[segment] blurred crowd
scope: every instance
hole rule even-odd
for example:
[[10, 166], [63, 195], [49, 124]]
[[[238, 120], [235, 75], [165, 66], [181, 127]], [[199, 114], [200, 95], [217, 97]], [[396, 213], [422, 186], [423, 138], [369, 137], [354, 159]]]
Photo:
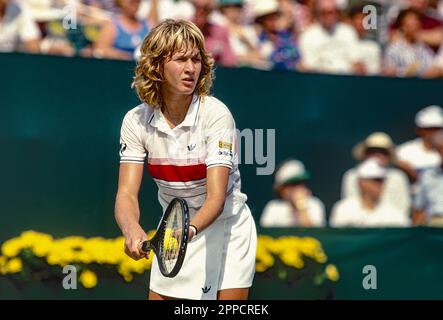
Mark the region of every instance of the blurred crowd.
[[278, 69], [339, 74], [374, 75], [405, 77], [411, 76], [433, 78], [443, 76], [443, 0], [375, 0], [371, 1], [351, 0], [0, 0], [0, 52], [21, 51], [56, 55], [119, 59], [137, 59], [140, 45], [144, 38], [155, 25], [168, 18], [193, 20], [204, 33], [207, 47], [218, 64], [230, 67], [246, 66], [265, 70]]
[[[415, 123], [416, 138], [396, 146], [389, 135], [383, 132], [374, 132], [363, 141], [357, 144], [352, 151], [354, 158], [358, 161], [357, 165], [344, 173], [341, 184], [341, 199], [333, 206], [329, 219], [329, 225], [333, 227], [398, 227], [421, 226], [443, 227], [443, 109], [435, 104], [424, 108], [416, 114]], [[309, 186], [310, 173], [301, 161], [293, 159], [282, 162], [276, 171], [274, 187], [277, 198], [267, 203], [261, 216], [260, 223], [262, 227], [322, 227], [327, 225], [325, 208], [321, 200], [314, 196]]]

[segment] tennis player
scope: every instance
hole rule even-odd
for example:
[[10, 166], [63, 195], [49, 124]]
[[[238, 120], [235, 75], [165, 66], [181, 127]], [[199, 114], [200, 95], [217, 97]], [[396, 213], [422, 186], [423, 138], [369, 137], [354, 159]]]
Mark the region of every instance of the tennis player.
[[140, 245], [147, 237], [139, 222], [140, 213], [138, 195], [146, 159], [149, 173], [158, 186], [158, 199], [164, 211], [173, 197], [181, 197], [187, 201], [191, 218], [189, 235], [190, 239], [182, 269], [173, 279], [162, 276], [155, 258], [152, 263], [149, 299], [247, 299], [254, 275], [257, 235], [254, 221], [246, 202], [247, 197], [240, 189], [241, 184], [238, 162], [235, 123], [230, 111], [221, 101], [209, 95], [213, 76], [213, 59], [205, 49], [203, 34], [192, 22], [168, 19], [153, 29], [143, 42], [139, 61], [136, 68], [134, 83], [137, 93], [143, 103], [128, 112], [124, 118], [121, 130], [120, 147], [121, 162], [115, 208], [115, 216], [125, 238], [125, 252], [135, 260], [145, 257]]

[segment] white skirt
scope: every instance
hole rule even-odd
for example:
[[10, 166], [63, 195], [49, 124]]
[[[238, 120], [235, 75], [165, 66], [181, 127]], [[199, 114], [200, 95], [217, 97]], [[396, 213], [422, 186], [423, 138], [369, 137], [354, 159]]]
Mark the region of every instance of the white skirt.
[[217, 220], [188, 243], [185, 259], [181, 269], [177, 275], [173, 278], [164, 277], [160, 272], [156, 257], [152, 262], [150, 282], [150, 290], [165, 296], [185, 299], [216, 300], [218, 290], [234, 288], [247, 288], [252, 286], [253, 279], [255, 272], [255, 265], [257, 238], [255, 223], [248, 206], [244, 204], [238, 213], [227, 218]]

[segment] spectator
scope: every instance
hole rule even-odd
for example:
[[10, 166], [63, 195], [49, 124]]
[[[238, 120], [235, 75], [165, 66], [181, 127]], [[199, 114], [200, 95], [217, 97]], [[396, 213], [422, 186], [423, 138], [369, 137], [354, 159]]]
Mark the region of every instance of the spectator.
[[[390, 137], [386, 134], [379, 131], [368, 136], [365, 140], [354, 147], [353, 153], [355, 158], [360, 161], [364, 161], [370, 159], [375, 159], [382, 167], [386, 169], [386, 177], [381, 197], [381, 202], [389, 204], [396, 207], [408, 218], [410, 213], [411, 198], [408, 178], [406, 174], [400, 170], [392, 166], [395, 160], [395, 146]], [[354, 197], [358, 197], [360, 192], [358, 181], [358, 177], [357, 168], [352, 168], [344, 174], [342, 182], [342, 198]]]
[[436, 52], [440, 46], [443, 40], [443, 20], [436, 8], [433, 8], [430, 0], [410, 0], [410, 8], [417, 10], [420, 14], [421, 31], [419, 35], [420, 40], [427, 44], [429, 46]]
[[299, 35], [309, 26], [313, 23], [314, 18], [312, 13], [314, 5], [314, 0], [299, 0], [295, 2], [293, 16], [294, 14], [294, 21], [296, 30], [296, 34]]
[[406, 9], [401, 12], [398, 17], [398, 22], [400, 34], [392, 43], [388, 45], [385, 55], [385, 74], [392, 76], [399, 76], [403, 77], [408, 76], [421, 76], [428, 72], [433, 62], [434, 54], [431, 48], [430, 48], [419, 40], [419, 34], [421, 30], [420, 19], [420, 15], [415, 9]]
[[244, 0], [219, 0], [218, 4], [221, 15], [221, 24], [229, 29], [229, 38], [231, 47], [238, 60], [239, 65], [246, 65], [256, 67], [261, 69], [266, 68], [266, 60], [259, 51], [259, 42], [257, 34], [254, 28], [250, 25], [246, 25], [242, 23], [243, 16]]
[[313, 196], [306, 184], [310, 177], [309, 173], [301, 162], [296, 160], [290, 160], [283, 163], [277, 171], [275, 175], [275, 182], [274, 187], [279, 199], [270, 201], [265, 207], [260, 220], [261, 227], [290, 227], [294, 226], [305, 227], [320, 227], [325, 226], [325, 216], [323, 203], [317, 198]]
[[116, 0], [116, 4], [120, 8], [121, 12], [113, 21], [105, 24], [95, 44], [94, 56], [100, 57], [129, 60], [133, 59], [136, 54], [136, 50], [142, 42], [149, 31], [149, 26], [147, 20], [139, 20], [136, 15], [140, 5], [140, 0]]
[[314, 8], [317, 21], [303, 32], [300, 37], [300, 48], [302, 59], [302, 65], [305, 70], [319, 72], [342, 73], [353, 73], [355, 62], [353, 52], [358, 39], [357, 34], [352, 27], [344, 23], [340, 22], [340, 12], [334, 0], [316, 0]]
[[441, 46], [441, 47], [433, 62], [433, 64], [429, 71], [424, 75], [430, 78], [434, 78], [443, 77], [443, 46]]
[[357, 6], [353, 7], [350, 13], [351, 23], [358, 35], [358, 39], [352, 52], [354, 56], [353, 63], [353, 70], [355, 74], [364, 75], [375, 75], [381, 73], [381, 54], [382, 56], [380, 45], [376, 41], [370, 40], [367, 36], [367, 31], [364, 27], [364, 23], [365, 15], [363, 11], [364, 7], [362, 4]]
[[441, 156], [434, 150], [432, 142], [436, 132], [443, 128], [443, 110], [438, 106], [433, 105], [425, 108], [418, 112], [415, 118], [416, 132], [418, 138], [404, 143], [398, 146], [397, 151], [398, 165], [409, 175], [410, 179], [414, 182], [418, 180], [421, 174], [425, 169], [438, 167], [441, 163]]
[[378, 227], [409, 226], [409, 219], [398, 208], [388, 203], [381, 201], [384, 186], [387, 173], [387, 170], [374, 159], [368, 159], [358, 166], [357, 171], [358, 183], [360, 191], [358, 196], [351, 197], [343, 199], [336, 203], [333, 208], [331, 214], [330, 225], [334, 227]]
[[[418, 191], [414, 200], [414, 205], [413, 224], [426, 224], [430, 226], [443, 227], [443, 165], [438, 166], [438, 167], [426, 170], [423, 174], [418, 186]], [[433, 145], [442, 158], [443, 156], [443, 132], [442, 130], [433, 136]]]
[[230, 67], [236, 66], [238, 61], [231, 47], [229, 37], [229, 29], [211, 21], [210, 16], [215, 8], [214, 0], [193, 0], [194, 7], [195, 9], [194, 22], [201, 30], [205, 37], [205, 45], [207, 49], [212, 55], [216, 63]]
[[139, 19], [143, 19], [148, 16], [152, 27], [163, 21], [169, 18], [174, 19], [180, 19], [191, 20], [194, 16], [195, 10], [193, 5], [189, 1], [185, 0], [151, 0], [147, 1], [142, 1], [137, 15]]
[[277, 0], [262, 0], [254, 3], [252, 10], [255, 21], [260, 28], [259, 39], [262, 53], [268, 60], [270, 68], [288, 70], [295, 70], [298, 66], [300, 55], [295, 43], [294, 35], [291, 31], [278, 29], [279, 8]]
[[0, 0], [0, 52], [11, 52], [21, 50], [31, 53], [37, 53], [40, 51], [39, 47], [39, 43], [41, 35], [40, 31], [29, 10], [26, 5], [21, 2], [14, 0]]

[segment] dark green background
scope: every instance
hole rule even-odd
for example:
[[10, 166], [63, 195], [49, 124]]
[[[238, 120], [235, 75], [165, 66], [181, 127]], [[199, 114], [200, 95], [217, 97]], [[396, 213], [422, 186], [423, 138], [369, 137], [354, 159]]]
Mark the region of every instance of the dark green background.
[[[50, 233], [55, 236], [79, 235], [115, 237], [120, 234], [113, 218], [113, 208], [117, 182], [119, 135], [122, 118], [127, 111], [139, 103], [131, 87], [134, 63], [126, 62], [12, 54], [0, 54], [0, 139], [2, 154], [0, 161], [1, 175], [0, 200], [0, 242], [29, 229]], [[292, 72], [266, 72], [248, 69], [231, 69], [217, 68], [214, 94], [228, 106], [234, 115], [239, 129], [276, 129], [276, 163], [290, 157], [302, 159], [314, 176], [310, 184], [315, 194], [326, 203], [328, 210], [339, 197], [341, 175], [355, 163], [351, 155], [352, 146], [374, 131], [387, 131], [397, 143], [414, 138], [413, 123], [415, 113], [424, 106], [431, 104], [443, 104], [443, 80], [402, 79], [304, 74]], [[272, 188], [273, 176], [256, 176], [257, 165], [241, 165], [242, 186], [254, 215], [258, 219], [263, 207], [273, 196]], [[144, 179], [141, 195], [142, 221], [147, 230], [154, 227], [160, 215], [156, 187], [150, 179]], [[380, 241], [380, 250], [406, 250], [401, 240], [389, 243], [388, 232], [378, 235], [376, 231], [366, 238], [357, 231], [345, 237], [351, 245], [357, 239], [371, 242], [374, 238]], [[409, 259], [423, 262], [423, 268], [442, 266], [441, 261], [423, 260], [424, 250], [414, 250]], [[418, 240], [426, 241], [429, 233], [422, 231], [419, 235], [404, 229], [406, 239], [410, 239], [412, 247]], [[334, 238], [329, 238], [329, 231], [325, 231], [325, 247], [335, 245]], [[405, 293], [398, 285], [389, 288], [400, 295]], [[437, 254], [436, 245], [432, 244], [428, 258]], [[421, 272], [417, 261], [413, 271]]]

